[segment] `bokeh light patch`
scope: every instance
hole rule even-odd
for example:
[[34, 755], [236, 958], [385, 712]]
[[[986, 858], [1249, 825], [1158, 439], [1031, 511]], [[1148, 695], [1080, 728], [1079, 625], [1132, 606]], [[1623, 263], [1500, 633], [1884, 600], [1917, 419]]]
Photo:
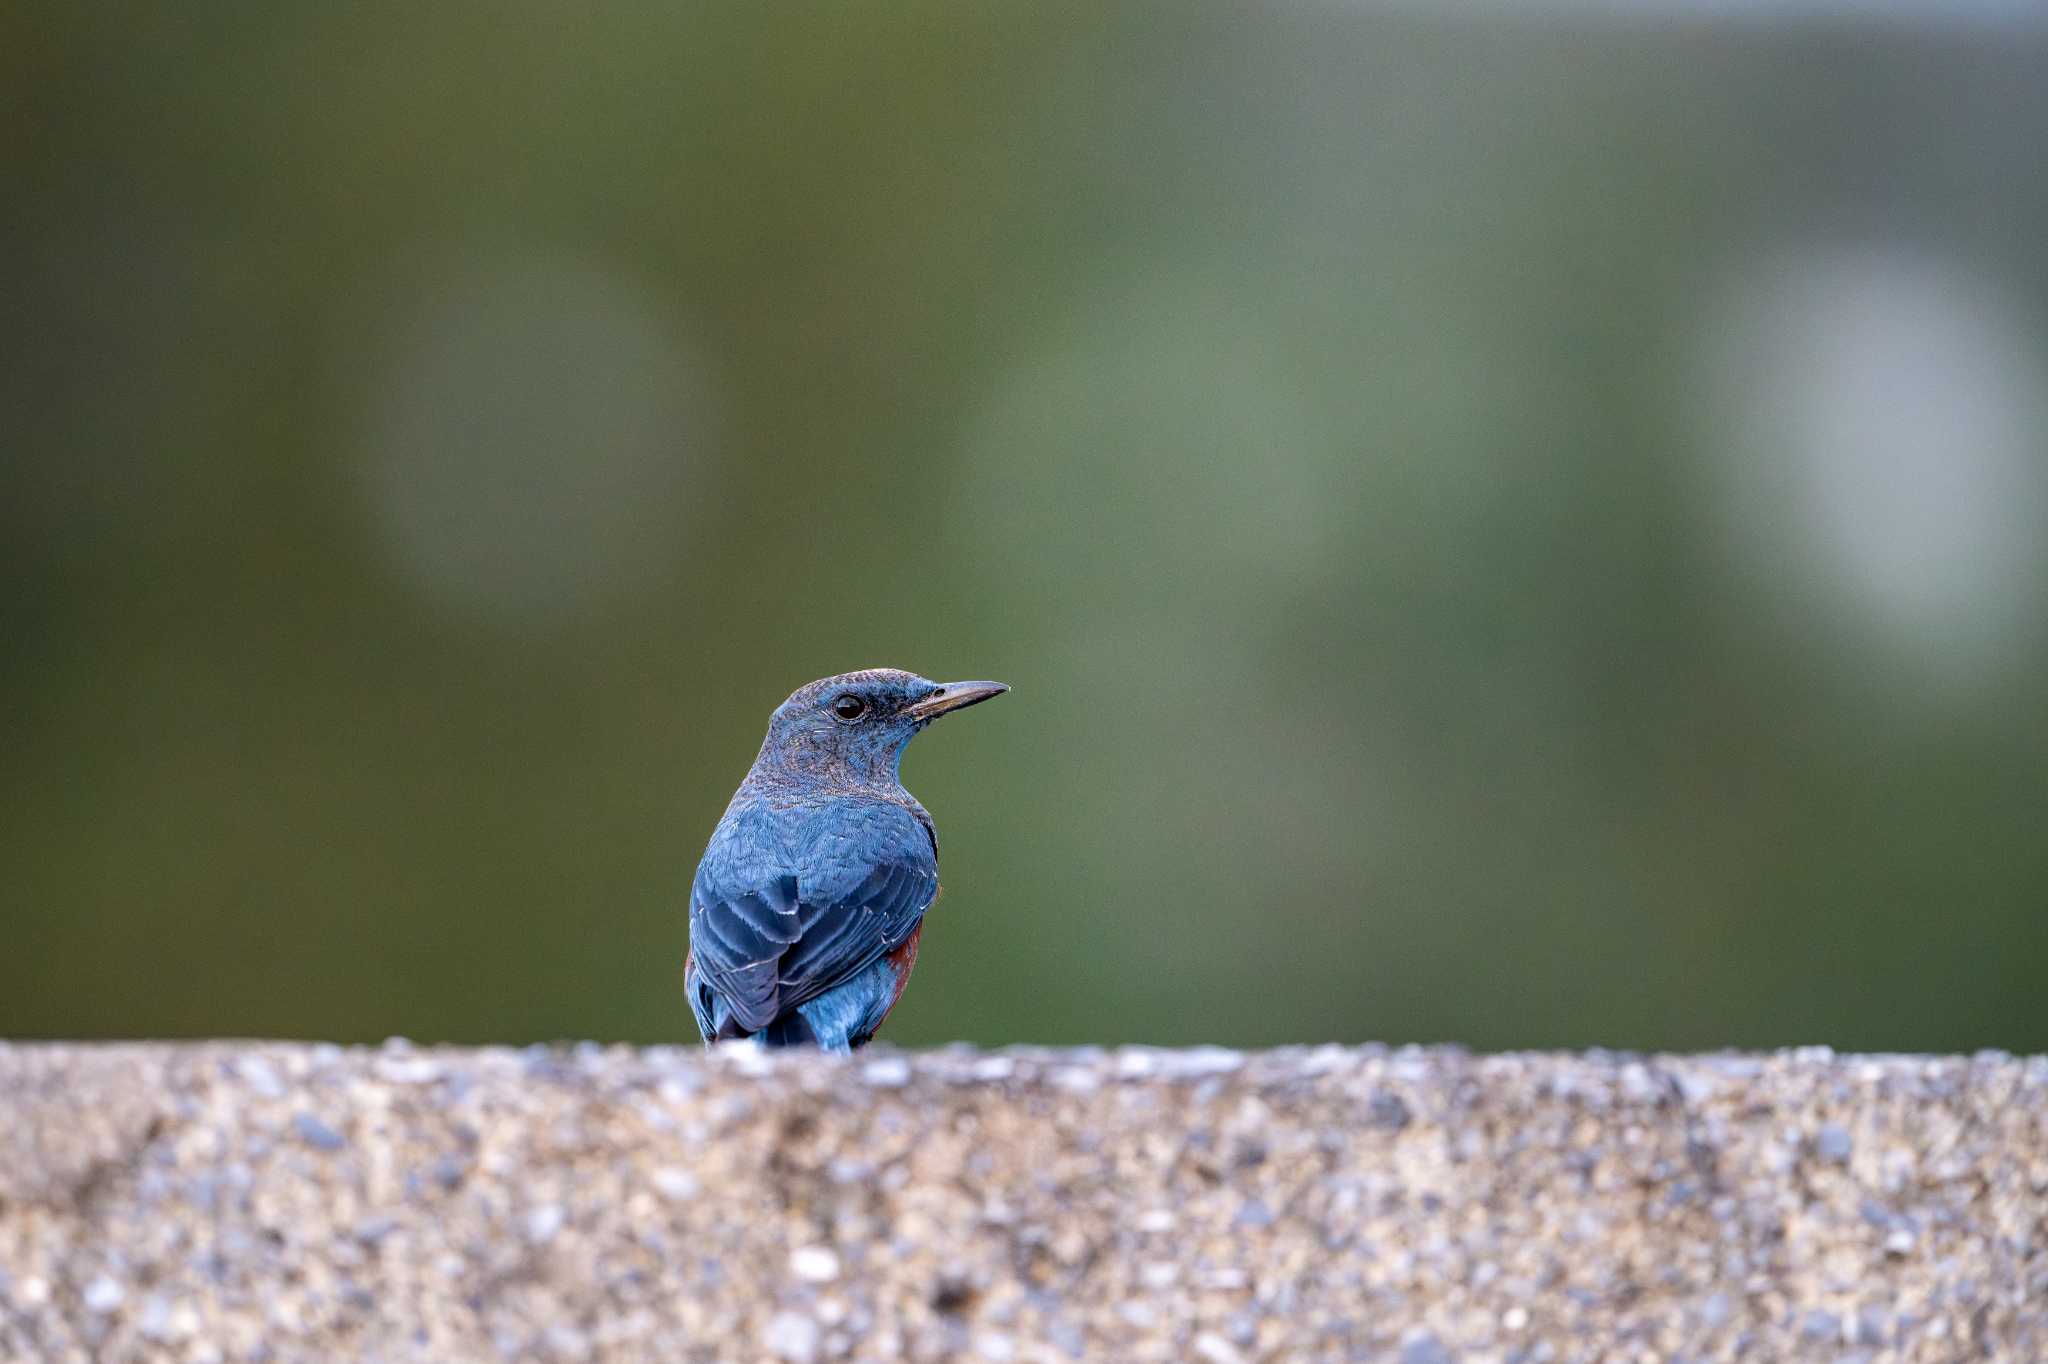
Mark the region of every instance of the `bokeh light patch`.
[[1823, 246], [1781, 252], [1735, 274], [1708, 315], [1702, 370], [1722, 551], [1732, 574], [1748, 583], [1759, 607], [1800, 629], [1825, 630], [1839, 623], [1861, 649], [1840, 659], [1848, 667], [1903, 664], [1912, 685], [1944, 687], [2003, 670], [2041, 618], [2044, 515], [2043, 455], [2048, 453], [2048, 354], [2029, 319], [1985, 280], [1956, 262], [1906, 250]]
[[449, 261], [424, 294], [392, 297], [385, 350], [369, 367], [360, 458], [371, 513], [396, 569], [419, 594], [454, 612], [512, 626], [545, 626], [601, 608], [658, 578], [686, 546], [690, 505], [716, 458], [707, 380], [674, 327], [626, 277], [587, 259], [537, 252], [468, 253]]

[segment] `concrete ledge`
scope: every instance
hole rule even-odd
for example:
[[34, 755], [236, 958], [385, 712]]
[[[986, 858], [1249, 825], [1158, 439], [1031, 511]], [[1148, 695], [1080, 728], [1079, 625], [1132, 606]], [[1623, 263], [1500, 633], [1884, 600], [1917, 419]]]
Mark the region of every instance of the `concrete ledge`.
[[723, 1049], [528, 1051], [207, 1044], [0, 1046], [0, 1358], [11, 1360], [821, 1360], [1534, 1361], [1764, 1358], [1864, 1361], [2048, 1358], [2048, 1058], [1500, 1056], [1433, 1050], [871, 1052], [851, 1061]]

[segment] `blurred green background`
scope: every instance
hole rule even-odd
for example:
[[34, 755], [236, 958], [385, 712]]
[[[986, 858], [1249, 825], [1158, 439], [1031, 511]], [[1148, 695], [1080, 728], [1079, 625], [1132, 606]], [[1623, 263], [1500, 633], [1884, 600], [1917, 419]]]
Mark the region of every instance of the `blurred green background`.
[[2048, 1048], [2048, 45], [2022, 6], [1898, 7], [1855, 21], [1825, 5], [1222, 5], [29, 6], [0, 11], [0, 754], [0, 1034], [694, 1039], [679, 985], [687, 878], [775, 703], [810, 677], [872, 664], [1012, 682], [1015, 693], [920, 739], [904, 773], [942, 827], [947, 886], [892, 1042], [1457, 1040], [1480, 1046]]

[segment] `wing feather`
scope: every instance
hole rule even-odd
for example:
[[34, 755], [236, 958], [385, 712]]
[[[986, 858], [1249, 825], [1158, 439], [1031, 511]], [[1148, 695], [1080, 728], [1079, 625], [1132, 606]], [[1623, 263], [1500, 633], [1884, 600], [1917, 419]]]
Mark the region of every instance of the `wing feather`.
[[691, 890], [692, 957], [700, 980], [746, 1032], [760, 1030], [868, 967], [909, 938], [937, 893], [935, 845], [918, 814], [901, 805], [878, 800], [790, 810], [753, 806], [731, 810], [714, 835]]

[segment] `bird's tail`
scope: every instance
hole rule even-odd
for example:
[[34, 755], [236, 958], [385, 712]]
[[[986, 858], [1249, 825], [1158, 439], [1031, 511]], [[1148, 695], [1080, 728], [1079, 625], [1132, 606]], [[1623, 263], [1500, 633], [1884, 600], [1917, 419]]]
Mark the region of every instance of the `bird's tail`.
[[774, 1048], [819, 1046], [821, 1040], [801, 1011], [793, 1010], [777, 1018], [755, 1035], [764, 1047]]

